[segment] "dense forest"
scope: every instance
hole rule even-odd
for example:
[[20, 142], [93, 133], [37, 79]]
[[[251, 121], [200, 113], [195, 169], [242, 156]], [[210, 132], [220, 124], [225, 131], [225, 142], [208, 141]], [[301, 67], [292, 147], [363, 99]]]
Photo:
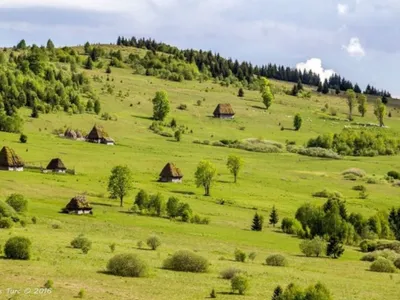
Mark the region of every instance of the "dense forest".
[[[210, 51], [194, 50], [193, 49], [181, 50], [176, 47], [150, 39], [138, 39], [135, 37], [128, 39], [124, 37], [118, 37], [117, 41], [117, 45], [129, 46], [146, 49], [155, 52], [160, 52], [173, 55], [177, 59], [184, 60], [188, 63], [195, 64], [201, 73], [209, 72], [213, 78], [217, 78], [221, 80], [234, 76], [246, 86], [254, 81], [256, 76], [261, 76], [274, 79], [296, 83], [300, 80], [305, 84], [315, 86], [319, 86], [320, 92], [327, 93], [331, 88], [337, 91], [345, 91], [348, 89], [354, 89], [357, 94], [362, 92], [358, 84], [354, 84], [350, 81], [338, 75], [334, 75], [325, 82], [321, 82], [320, 76], [310, 71], [303, 72], [293, 68], [271, 64], [259, 66], [254, 66], [248, 62], [241, 62], [235, 61], [221, 57], [218, 53], [214, 54]], [[367, 94], [387, 97], [391, 97], [390, 92], [379, 90], [369, 85], [363, 93]]]

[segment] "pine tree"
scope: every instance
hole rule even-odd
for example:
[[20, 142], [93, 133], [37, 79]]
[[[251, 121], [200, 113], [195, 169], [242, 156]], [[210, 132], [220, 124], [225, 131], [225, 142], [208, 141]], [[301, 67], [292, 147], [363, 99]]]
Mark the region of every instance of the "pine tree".
[[279, 218], [277, 210], [274, 205], [270, 214], [270, 216], [269, 223], [275, 227], [275, 225], [279, 222]]
[[282, 288], [279, 286], [278, 285], [275, 289], [271, 300], [280, 300], [281, 298], [281, 296], [283, 292]]
[[327, 80], [325, 79], [322, 89], [322, 93], [324, 94], [328, 94], [329, 92], [329, 85]]
[[297, 85], [297, 89], [298, 91], [302, 91], [304, 89], [301, 79], [299, 79]]
[[46, 45], [47, 50], [52, 51], [55, 49], [55, 48], [54, 44], [50, 38], [47, 42], [47, 47]]
[[298, 88], [297, 84], [296, 86], [295, 84], [292, 89], [291, 94], [293, 96], [297, 96], [299, 91]]
[[101, 105], [99, 100], [97, 98], [94, 103], [94, 110], [97, 115], [100, 113], [101, 109]]
[[361, 92], [361, 90], [357, 83], [356, 83], [354, 87], [354, 91], [355, 93], [360, 94]]
[[93, 68], [93, 62], [91, 58], [92, 57], [88, 57], [88, 58], [85, 64], [85, 68], [89, 70], [92, 70]]
[[329, 241], [327, 248], [327, 253], [326, 251], [327, 256], [333, 257], [335, 259], [339, 258], [342, 254], [343, 254], [344, 250], [343, 246], [337, 236], [332, 236]]
[[244, 92], [243, 88], [239, 88], [238, 95], [238, 97], [244, 97]]
[[107, 75], [108, 74], [111, 74], [112, 71], [110, 66], [108, 66], [106, 70]]
[[294, 122], [293, 124], [296, 131], [297, 131], [301, 128], [302, 124], [302, 119], [300, 114], [298, 113], [297, 113], [294, 118]]
[[317, 92], [320, 93], [321, 93], [323, 89], [321, 81], [320, 81], [318, 85]]
[[264, 221], [262, 216], [257, 213], [256, 212], [253, 218], [253, 223], [251, 227], [251, 230], [254, 231], [262, 231], [263, 225], [263, 221]]
[[340, 88], [337, 86], [336, 85], [335, 91], [336, 95], [339, 95], [340, 93]]
[[84, 46], [84, 50], [85, 54], [90, 54], [91, 50], [91, 46], [89, 42], [86, 42]]
[[212, 289], [211, 293], [210, 294], [210, 298], [216, 298], [217, 297], [216, 294], [215, 289]]

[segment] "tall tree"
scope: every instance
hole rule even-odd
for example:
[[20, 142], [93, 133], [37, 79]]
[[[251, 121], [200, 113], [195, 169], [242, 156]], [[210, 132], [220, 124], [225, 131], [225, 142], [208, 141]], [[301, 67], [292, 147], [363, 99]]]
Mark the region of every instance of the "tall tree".
[[101, 104], [99, 100], [100, 99], [96, 99], [94, 103], [94, 110], [97, 115], [101, 112]]
[[322, 93], [323, 89], [322, 83], [320, 82], [319, 82], [317, 90], [318, 93]]
[[269, 108], [272, 104], [274, 97], [271, 91], [269, 86], [267, 86], [263, 92], [262, 95], [263, 102], [266, 107], [267, 111]]
[[264, 219], [263, 216], [260, 215], [256, 212], [253, 218], [253, 223], [252, 221], [251, 230], [254, 231], [262, 231]]
[[275, 206], [274, 205], [270, 214], [270, 216], [269, 223], [275, 227], [275, 226], [279, 221], [278, 211], [277, 210]]
[[393, 208], [390, 211], [388, 218], [389, 223], [390, 227], [394, 234], [396, 238], [396, 239], [400, 241], [400, 208], [397, 209]]
[[298, 91], [302, 91], [304, 88], [301, 80], [299, 77], [297, 84], [297, 89]]
[[112, 196], [120, 198], [120, 206], [123, 207], [123, 200], [125, 196], [127, 196], [130, 191], [133, 187], [132, 182], [132, 175], [131, 170], [126, 166], [122, 166], [120, 165], [115, 167], [111, 170], [111, 174], [109, 178], [108, 186], [108, 190]]
[[50, 38], [47, 42], [46, 48], [48, 49], [46, 50], [53, 51], [55, 48], [54, 43], [53, 43], [51, 39]]
[[322, 93], [324, 94], [328, 94], [329, 92], [329, 85], [327, 80], [325, 79], [324, 83], [322, 87]]
[[85, 64], [85, 68], [88, 70], [92, 70], [93, 68], [93, 62], [91, 58], [92, 57], [88, 57]]
[[90, 43], [88, 42], [87, 41], [84, 45], [84, 50], [85, 54], [90, 54], [92, 48], [91, 47]]
[[355, 103], [356, 99], [356, 95], [354, 91], [355, 90], [349, 89], [346, 92], [346, 96], [348, 108], [349, 110], [348, 118], [351, 122], [353, 119], [353, 115], [352, 117], [353, 111], [353, 110]]
[[210, 196], [210, 189], [213, 182], [216, 174], [216, 168], [211, 162], [204, 160], [202, 160], [198, 165], [195, 175], [196, 183], [197, 187], [203, 186], [205, 191], [205, 196]]
[[297, 113], [294, 118], [293, 125], [296, 131], [297, 131], [301, 128], [302, 124], [302, 118], [300, 114], [298, 113]]
[[157, 91], [155, 96], [152, 101], [153, 103], [153, 118], [156, 120], [163, 121], [168, 114], [170, 110], [169, 102], [167, 93], [164, 91]]
[[23, 50], [27, 48], [27, 47], [26, 43], [24, 39], [23, 39], [17, 44], [16, 49], [21, 50]]
[[354, 91], [356, 94], [360, 94], [362, 92], [358, 84], [356, 83], [354, 87]]
[[386, 114], [386, 107], [379, 98], [378, 100], [377, 98], [375, 105], [374, 113], [378, 120], [380, 127], [383, 127], [384, 125], [384, 118]]
[[233, 174], [235, 184], [237, 181], [237, 177], [243, 165], [243, 161], [241, 157], [234, 155], [230, 155], [228, 158], [227, 162], [227, 166], [230, 172]]
[[358, 98], [358, 110], [362, 117], [364, 117], [367, 111], [367, 99], [366, 95], [362, 94], [359, 94], [357, 100]]
[[338, 237], [332, 235], [327, 246], [327, 253], [326, 251], [327, 256], [332, 257], [336, 259], [340, 257], [343, 254], [344, 250], [343, 246], [340, 241]]
[[292, 96], [297, 96], [299, 91], [298, 88], [298, 86], [297, 85], [293, 85], [293, 87], [291, 93]]
[[244, 92], [243, 88], [239, 88], [238, 93], [238, 97], [244, 97]]

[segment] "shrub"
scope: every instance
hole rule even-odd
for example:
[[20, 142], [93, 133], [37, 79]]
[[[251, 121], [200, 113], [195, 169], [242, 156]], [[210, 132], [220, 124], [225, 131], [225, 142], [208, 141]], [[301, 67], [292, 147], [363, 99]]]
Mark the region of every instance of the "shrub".
[[232, 290], [233, 292], [238, 291], [238, 292], [240, 295], [244, 295], [249, 288], [249, 281], [247, 277], [243, 275], [235, 275], [231, 280], [231, 284]]
[[12, 259], [25, 260], [29, 260], [31, 255], [31, 242], [28, 238], [16, 236], [9, 239], [8, 239], [5, 245], [4, 250], [4, 251], [6, 258]]
[[400, 269], [400, 257], [398, 258], [394, 261], [394, 263], [395, 267], [399, 269]]
[[13, 227], [14, 223], [11, 218], [0, 218], [0, 228], [4, 229], [8, 229]]
[[37, 219], [34, 215], [31, 220], [33, 224], [36, 224], [37, 223]]
[[23, 195], [19, 194], [12, 194], [7, 198], [6, 203], [8, 204], [12, 207], [13, 207], [16, 212], [26, 212], [28, 207], [28, 202], [24, 197]]
[[44, 287], [48, 289], [52, 289], [54, 284], [55, 283], [51, 280], [47, 280], [45, 284], [44, 283]]
[[323, 253], [325, 253], [326, 249], [326, 243], [323, 239], [319, 237], [316, 237], [312, 240], [305, 240], [301, 242], [299, 246], [303, 254], [304, 254], [308, 257], [315, 255], [317, 257], [318, 257]]
[[310, 148], [299, 147], [289, 146], [291, 147], [287, 147], [287, 150], [292, 153], [296, 153], [300, 155], [308, 156], [313, 157], [317, 157], [335, 159], [341, 159], [341, 157], [339, 154], [332, 150], [318, 147], [308, 147]]
[[149, 272], [149, 268], [146, 262], [141, 259], [135, 254], [119, 254], [110, 259], [107, 265], [107, 271], [114, 275], [125, 277], [146, 277]]
[[202, 273], [207, 272], [208, 268], [208, 260], [192, 252], [184, 250], [182, 250], [175, 253], [164, 261], [163, 266], [164, 268], [176, 271], [187, 272]]
[[146, 244], [147, 242], [147, 244], [152, 250], [156, 250], [161, 244], [161, 240], [156, 236], [152, 236], [148, 238]]
[[137, 247], [140, 249], [142, 249], [144, 244], [144, 242], [142, 241], [138, 241], [137, 243]]
[[392, 178], [397, 180], [400, 179], [400, 172], [394, 171], [390, 171], [387, 173], [387, 177], [388, 176]]
[[372, 252], [374, 253], [369, 253], [365, 255], [361, 258], [361, 261], [365, 261], [372, 262], [378, 259], [379, 256], [377, 252]]
[[234, 253], [235, 259], [236, 261], [241, 262], [245, 262], [247, 257], [246, 253], [239, 249], [236, 249]]
[[328, 198], [337, 198], [342, 199], [343, 197], [343, 196], [340, 192], [334, 191], [332, 192], [326, 189], [323, 190], [319, 192], [316, 192], [312, 194], [313, 197]]
[[224, 279], [230, 280], [231, 279], [236, 275], [243, 272], [242, 270], [232, 267], [225, 269], [220, 273], [221, 278]]
[[83, 248], [89, 249], [91, 248], [92, 242], [82, 234], [80, 234], [80, 235], [71, 241], [71, 243], [70, 243], [73, 248], [80, 249], [85, 249]]
[[269, 266], [280, 266], [284, 267], [288, 265], [288, 261], [287, 260], [283, 255], [277, 254], [275, 255], [271, 255], [266, 258], [266, 264]]
[[177, 108], [181, 110], [187, 110], [187, 105], [185, 104], [180, 104]]
[[364, 240], [360, 243], [360, 248], [362, 252], [370, 252], [375, 251], [377, 246], [376, 242], [372, 241]]
[[111, 252], [114, 253], [116, 246], [116, 245], [117, 244], [113, 243], [109, 245]]
[[54, 220], [56, 221], [53, 221], [52, 225], [51, 225], [53, 229], [61, 229], [62, 227], [62, 223], [60, 221]]
[[383, 258], [379, 258], [371, 264], [370, 269], [371, 271], [376, 272], [394, 273], [396, 270], [396, 269], [393, 263], [387, 259]]
[[217, 297], [216, 294], [215, 289], [212, 289], [211, 293], [210, 294], [210, 298], [216, 298]]
[[78, 294], [77, 297], [78, 298], [84, 298], [86, 294], [85, 290], [83, 289], [81, 289]]
[[0, 217], [9, 217], [16, 221], [18, 220], [18, 216], [17, 216], [16, 212], [13, 207], [12, 207], [8, 204], [0, 200]]
[[295, 234], [301, 237], [302, 236], [303, 236], [304, 231], [299, 221], [298, 220], [286, 217], [282, 219], [281, 228], [284, 233], [291, 234]]
[[367, 188], [363, 185], [357, 185], [352, 188], [352, 189], [356, 191], [362, 191], [366, 192]]
[[348, 175], [350, 174], [358, 177], [362, 177], [361, 178], [366, 176], [366, 172], [364, 170], [357, 168], [351, 168], [349, 169], [348, 169], [342, 172], [342, 175]]
[[27, 224], [26, 220], [20, 220], [20, 224], [22, 228], [23, 226], [25, 228]]
[[21, 143], [26, 143], [28, 139], [27, 135], [23, 134], [21, 134], [19, 139]]
[[251, 252], [248, 256], [249, 259], [253, 262], [255, 259], [257, 255], [257, 253], [255, 252]]

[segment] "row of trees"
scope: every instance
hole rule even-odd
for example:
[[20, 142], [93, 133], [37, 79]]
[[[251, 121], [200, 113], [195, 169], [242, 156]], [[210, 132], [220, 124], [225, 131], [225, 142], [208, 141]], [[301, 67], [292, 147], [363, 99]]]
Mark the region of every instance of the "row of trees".
[[[130, 38], [118, 37], [117, 41], [117, 45], [134, 47], [147, 49], [153, 52], [161, 52], [170, 54], [179, 60], [183, 60], [190, 64], [195, 64], [200, 72], [207, 72], [214, 78], [218, 78], [222, 80], [233, 76], [246, 85], [250, 85], [254, 82], [257, 76], [297, 83], [300, 78], [303, 84], [311, 85], [315, 86], [322, 85], [320, 77], [311, 71], [302, 71], [295, 69], [274, 64], [255, 66], [248, 62], [240, 62], [236, 60], [222, 58], [218, 53], [213, 53], [210, 51], [195, 50], [191, 49], [185, 50], [181, 50], [176, 47], [150, 39], [138, 39], [135, 37]], [[344, 91], [354, 88], [361, 91], [357, 84], [354, 85], [349, 81], [338, 75], [334, 75], [326, 82], [329, 93], [329, 88]], [[390, 97], [389, 93], [385, 91], [380, 91], [375, 88], [368, 85], [365, 93], [373, 95], [387, 96]]]

